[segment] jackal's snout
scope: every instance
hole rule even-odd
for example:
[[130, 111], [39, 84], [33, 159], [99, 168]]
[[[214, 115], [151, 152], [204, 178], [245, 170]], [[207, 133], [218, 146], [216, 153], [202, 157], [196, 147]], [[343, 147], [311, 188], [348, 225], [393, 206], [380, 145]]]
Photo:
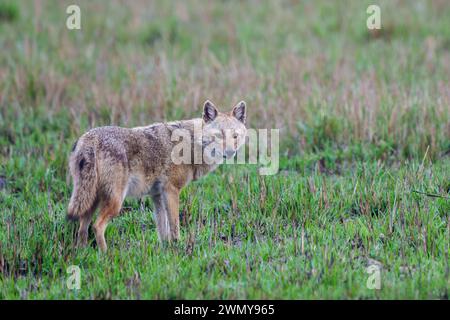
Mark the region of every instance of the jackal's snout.
[[223, 158], [225, 159], [229, 159], [233, 157], [236, 153], [236, 150], [231, 149], [227, 149], [224, 151]]

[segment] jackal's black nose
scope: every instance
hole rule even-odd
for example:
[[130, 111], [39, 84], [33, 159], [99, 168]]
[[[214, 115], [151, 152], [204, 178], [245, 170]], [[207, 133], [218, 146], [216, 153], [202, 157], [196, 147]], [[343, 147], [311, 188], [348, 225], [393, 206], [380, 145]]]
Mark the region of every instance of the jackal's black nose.
[[225, 150], [224, 158], [232, 158], [235, 154], [235, 150]]

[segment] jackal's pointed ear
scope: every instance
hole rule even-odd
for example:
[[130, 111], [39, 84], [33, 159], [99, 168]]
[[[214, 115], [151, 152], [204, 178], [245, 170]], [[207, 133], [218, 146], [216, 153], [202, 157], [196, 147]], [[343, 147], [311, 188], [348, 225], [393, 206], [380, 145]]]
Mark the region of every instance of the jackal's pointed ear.
[[211, 101], [207, 100], [204, 104], [203, 113], [203, 119], [205, 123], [208, 123], [212, 121], [216, 118], [218, 114], [218, 110], [217, 109]]
[[241, 122], [245, 124], [246, 118], [246, 103], [243, 101], [241, 101], [234, 107], [232, 111], [232, 115]]

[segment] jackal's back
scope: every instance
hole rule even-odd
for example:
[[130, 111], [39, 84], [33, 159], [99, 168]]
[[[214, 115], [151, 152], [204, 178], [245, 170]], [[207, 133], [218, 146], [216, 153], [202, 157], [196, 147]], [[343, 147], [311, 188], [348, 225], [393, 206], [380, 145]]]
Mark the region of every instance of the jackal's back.
[[75, 219], [89, 211], [98, 202], [113, 196], [115, 189], [125, 186], [126, 193], [120, 196], [133, 195], [138, 195], [148, 192], [148, 188], [159, 176], [164, 175], [170, 164], [170, 158], [171, 144], [169, 132], [163, 124], [136, 128], [126, 128], [111, 126], [94, 128], [82, 135], [74, 145], [69, 161], [69, 167], [73, 179], [74, 187], [68, 210], [68, 218]]

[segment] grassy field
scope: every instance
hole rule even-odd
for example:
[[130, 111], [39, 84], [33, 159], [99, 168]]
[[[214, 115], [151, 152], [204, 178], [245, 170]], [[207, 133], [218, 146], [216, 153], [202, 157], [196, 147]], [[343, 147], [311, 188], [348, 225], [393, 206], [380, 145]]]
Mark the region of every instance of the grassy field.
[[[141, 1], [7, 1], [0, 1], [0, 299], [109, 299], [189, 299], [262, 298], [301, 299], [399, 299], [448, 299], [450, 284], [449, 255], [450, 229], [450, 6], [447, 1], [380, 1], [382, 29], [373, 33], [366, 28], [366, 7], [375, 1], [239, 1], [189, 2]], [[110, 251], [101, 255], [94, 244], [84, 249], [74, 248], [76, 226], [64, 220], [71, 189], [67, 160], [72, 144], [80, 134], [92, 127], [111, 124], [131, 127], [155, 122], [200, 116], [202, 104], [206, 98], [227, 109], [243, 98], [247, 103], [250, 128], [280, 128], [280, 172], [275, 176], [259, 176], [256, 165], [221, 166], [217, 171], [184, 189], [181, 196], [182, 241], [166, 247], [158, 243], [150, 198], [126, 200], [122, 215], [111, 222], [105, 234]], [[67, 30], [65, 7], [75, 2], [82, 8], [81, 30]], [[68, 266], [77, 265], [81, 271], [81, 290], [69, 290], [66, 285]], [[372, 264], [381, 267], [381, 289], [368, 289], [366, 268]]]

